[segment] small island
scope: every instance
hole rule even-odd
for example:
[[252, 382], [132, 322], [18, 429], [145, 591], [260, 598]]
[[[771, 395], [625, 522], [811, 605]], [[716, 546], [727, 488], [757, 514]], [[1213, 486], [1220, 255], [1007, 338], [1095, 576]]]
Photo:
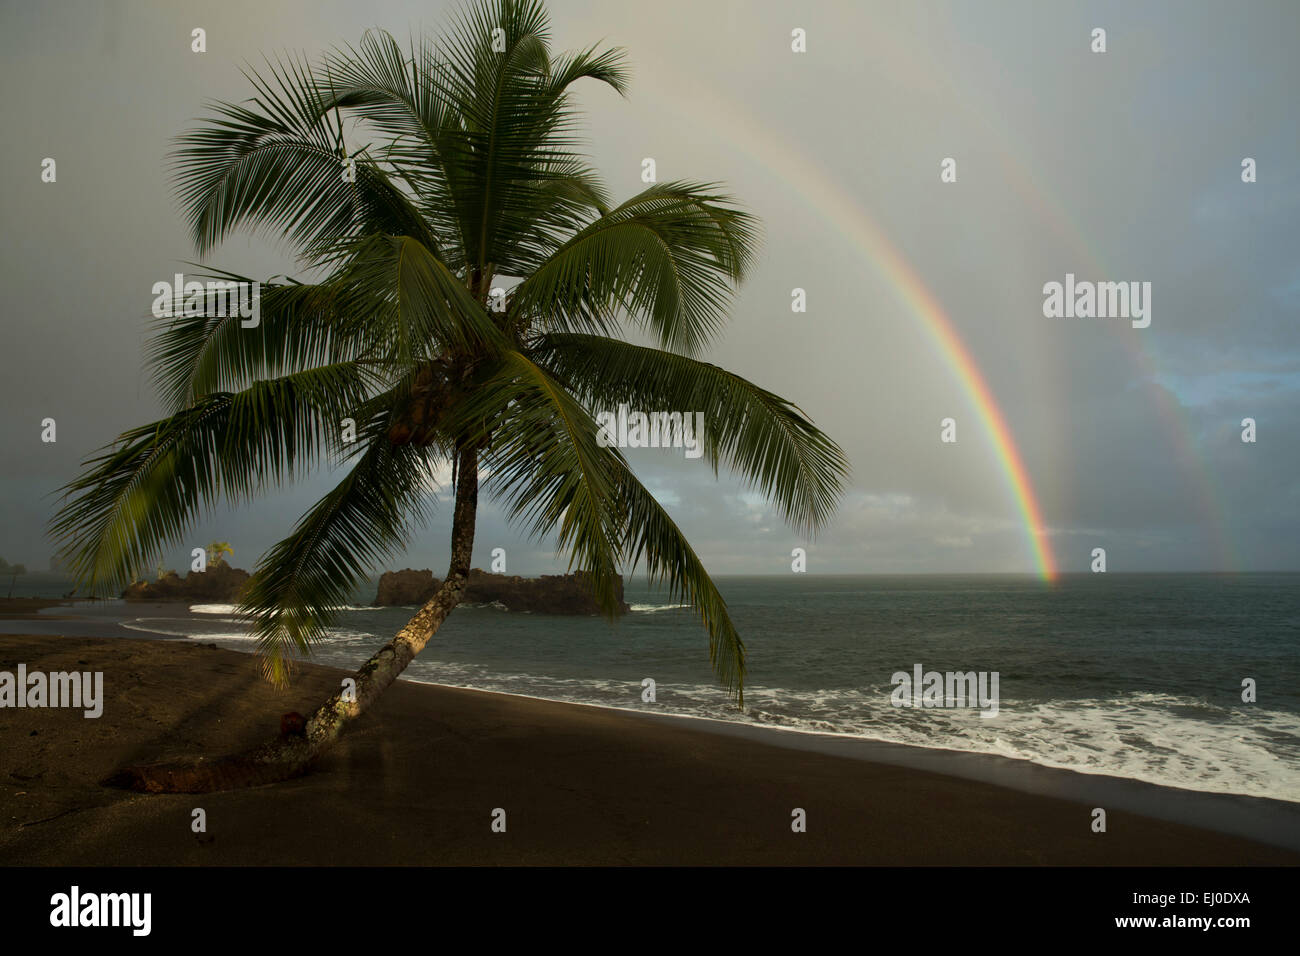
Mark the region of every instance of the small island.
[[[588, 574], [582, 571], [564, 575], [544, 575], [538, 578], [526, 578], [489, 573], [475, 567], [470, 573], [464, 604], [500, 604], [508, 610], [558, 615], [599, 615], [600, 610], [591, 594]], [[379, 579], [374, 606], [419, 606], [431, 598], [441, 583], [430, 570], [405, 570], [385, 572]], [[620, 578], [616, 585], [619, 615], [631, 610], [623, 598], [623, 586]]]
[[129, 601], [186, 601], [198, 603], [237, 603], [250, 577], [249, 571], [232, 567], [222, 562], [210, 566], [204, 572], [192, 571], [183, 579], [173, 569], [160, 574], [155, 582], [137, 581], [126, 588], [122, 593], [122, 598]]

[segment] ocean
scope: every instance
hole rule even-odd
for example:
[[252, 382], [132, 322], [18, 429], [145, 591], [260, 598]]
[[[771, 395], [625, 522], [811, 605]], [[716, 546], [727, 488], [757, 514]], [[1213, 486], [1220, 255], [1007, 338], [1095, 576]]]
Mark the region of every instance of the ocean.
[[[404, 676], [413, 680], [595, 705], [716, 719], [935, 748], [999, 755], [1049, 766], [1194, 790], [1300, 801], [1300, 574], [1107, 574], [1065, 575], [1052, 584], [1017, 576], [791, 576], [716, 578], [749, 652], [744, 710], [737, 710], [710, 674], [705, 633], [690, 608], [678, 607], [637, 577], [625, 589], [632, 612], [612, 625], [599, 618], [542, 616], [488, 607], [459, 607]], [[231, 605], [130, 605], [118, 601], [77, 605], [78, 622], [2, 621], [5, 632], [118, 633], [202, 641], [251, 652], [253, 644]], [[313, 660], [353, 669], [401, 627], [415, 608], [369, 608], [375, 587], [369, 583], [344, 610]], [[979, 707], [895, 707], [895, 673], [912, 674], [918, 664], [925, 671], [998, 673], [998, 714], [982, 718]], [[1257, 701], [1242, 701], [1244, 679], [1255, 682]], [[42, 593], [42, 581], [32, 580], [14, 594]], [[654, 680], [655, 701], [642, 700], [645, 678]]]

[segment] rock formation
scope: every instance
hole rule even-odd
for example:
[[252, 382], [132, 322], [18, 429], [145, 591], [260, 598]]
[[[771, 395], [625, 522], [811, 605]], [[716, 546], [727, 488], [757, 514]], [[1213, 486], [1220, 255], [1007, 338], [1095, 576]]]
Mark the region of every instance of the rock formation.
[[[586, 572], [565, 575], [544, 575], [539, 578], [527, 578], [488, 573], [476, 568], [471, 570], [464, 604], [487, 604], [498, 602], [509, 610], [561, 615], [588, 615], [601, 613], [591, 593]], [[419, 606], [431, 598], [441, 583], [430, 570], [407, 570], [387, 572], [380, 577], [374, 605], [379, 606]], [[623, 599], [622, 579], [615, 584], [620, 613], [625, 613], [630, 609]]]
[[138, 581], [129, 586], [122, 594], [123, 599], [138, 601], [187, 601], [199, 603], [237, 603], [250, 576], [249, 572], [222, 563], [209, 567], [205, 572], [191, 572], [183, 579], [174, 571], [168, 571], [156, 582]]

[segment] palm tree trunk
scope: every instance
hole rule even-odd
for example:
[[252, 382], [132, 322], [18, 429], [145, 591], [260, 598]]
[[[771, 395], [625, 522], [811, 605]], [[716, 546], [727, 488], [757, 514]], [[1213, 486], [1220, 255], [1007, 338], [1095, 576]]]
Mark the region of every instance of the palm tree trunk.
[[284, 737], [245, 753], [207, 761], [127, 767], [102, 782], [106, 785], [150, 792], [206, 792], [272, 783], [300, 775], [339, 738], [343, 731], [377, 700], [429, 641], [466, 593], [474, 540], [478, 486], [478, 449], [462, 449], [458, 456], [452, 534], [451, 560], [446, 578], [433, 596], [399, 632], [354, 673], [355, 695], [342, 688], [311, 716], [302, 737]]
[[474, 541], [478, 485], [477, 449], [465, 449], [458, 456], [455, 506], [452, 528], [452, 555], [447, 575], [439, 589], [398, 634], [363, 665], [354, 676], [356, 687], [354, 701], [345, 701], [342, 689], [316, 711], [307, 723], [306, 739], [309, 746], [318, 749], [333, 743], [346, 726], [363, 713], [400, 674], [436, 633], [450, 612], [463, 600], [467, 587]]

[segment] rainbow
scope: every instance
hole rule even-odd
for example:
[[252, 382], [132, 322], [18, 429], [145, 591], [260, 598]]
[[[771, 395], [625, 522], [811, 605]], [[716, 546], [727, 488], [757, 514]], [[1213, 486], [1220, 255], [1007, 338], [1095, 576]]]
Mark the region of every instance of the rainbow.
[[649, 94], [680, 113], [680, 103], [689, 103], [713, 133], [723, 133], [733, 143], [744, 145], [753, 159], [810, 203], [874, 264], [904, 306], [919, 320], [944, 360], [957, 377], [990, 440], [1014, 498], [1039, 577], [1048, 583], [1056, 579], [1058, 572], [1042, 513], [1029, 475], [1006, 420], [984, 376], [938, 299], [931, 293], [914, 268], [852, 195], [824, 175], [811, 159], [751, 120], [742, 104], [721, 100], [710, 91], [697, 87], [667, 92], [674, 84], [673, 71], [662, 70], [655, 73], [660, 90]]
[[1058, 572], [1039, 505], [1027, 471], [1006, 420], [975, 360], [940, 304], [907, 261], [864, 216], [855, 232], [866, 234], [860, 237], [871, 241], [867, 246], [872, 258], [889, 278], [895, 291], [912, 312], [923, 320], [927, 331], [958, 378], [991, 440], [1001, 468], [1009, 483], [1030, 541], [1039, 575], [1045, 581], [1054, 581]]
[[[900, 300], [922, 322], [929, 336], [961, 384], [994, 448], [1000, 467], [1008, 481], [1028, 537], [1039, 576], [1045, 581], [1053, 581], [1058, 573], [1041, 510], [1028, 473], [1006, 420], [984, 376], [942, 306], [907, 260], [889, 241], [884, 232], [859, 209], [847, 194], [841, 193], [833, 206], [818, 203], [823, 212], [864, 251], [885, 277]], [[838, 192], [823, 182], [822, 190]]]

